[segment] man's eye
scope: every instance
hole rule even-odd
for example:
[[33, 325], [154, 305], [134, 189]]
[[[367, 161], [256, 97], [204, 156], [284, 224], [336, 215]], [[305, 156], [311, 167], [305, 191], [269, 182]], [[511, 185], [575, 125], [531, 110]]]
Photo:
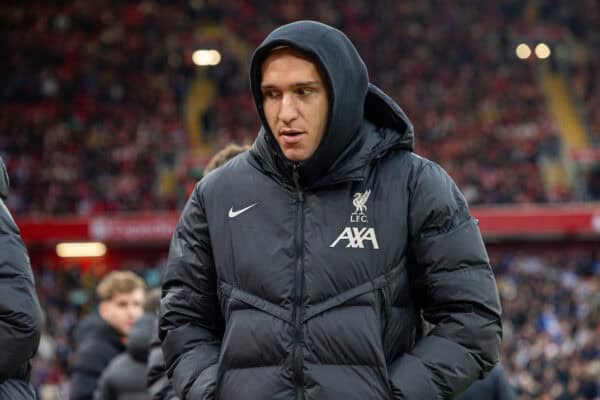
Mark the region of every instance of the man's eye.
[[297, 91], [298, 94], [302, 96], [308, 95], [314, 92], [315, 91], [311, 88], [299, 88]]
[[264, 97], [266, 98], [273, 99], [278, 97], [278, 93], [275, 91], [268, 91], [264, 92]]

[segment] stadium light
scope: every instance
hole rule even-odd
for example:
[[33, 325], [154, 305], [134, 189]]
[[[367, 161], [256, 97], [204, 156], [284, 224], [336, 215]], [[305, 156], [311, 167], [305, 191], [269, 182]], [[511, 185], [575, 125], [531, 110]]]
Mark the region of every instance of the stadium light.
[[544, 43], [540, 43], [536, 45], [535, 49], [535, 53], [537, 57], [541, 59], [545, 59], [549, 57], [551, 53], [551, 51], [548, 45]]
[[201, 66], [214, 66], [219, 64], [221, 60], [221, 54], [216, 50], [195, 50], [192, 55], [192, 60], [196, 65]]
[[530, 48], [527, 44], [524, 43], [520, 43], [516, 48], [516, 53], [517, 57], [521, 59], [525, 59], [529, 58], [532, 52]]
[[56, 245], [56, 252], [58, 256], [63, 258], [82, 257], [101, 257], [105, 255], [107, 249], [105, 244], [100, 242], [72, 242], [66, 243], [60, 243]]

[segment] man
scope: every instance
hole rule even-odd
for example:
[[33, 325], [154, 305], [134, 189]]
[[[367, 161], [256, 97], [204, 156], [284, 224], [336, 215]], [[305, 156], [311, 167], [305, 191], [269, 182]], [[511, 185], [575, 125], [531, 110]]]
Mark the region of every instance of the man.
[[78, 327], [75, 338], [77, 345], [76, 352], [71, 370], [70, 385], [70, 400], [91, 400], [99, 378], [102, 372], [113, 358], [125, 350], [125, 342], [131, 328], [135, 322], [143, 313], [143, 306], [145, 295], [145, 283], [141, 278], [131, 271], [113, 271], [101, 280], [96, 289], [99, 300], [98, 315], [94, 314], [83, 320]]
[[[498, 361], [501, 332], [499, 299], [494, 279], [476, 221], [472, 219], [463, 196], [441, 167], [412, 153], [413, 131], [410, 122], [397, 104], [369, 82], [366, 67], [348, 38], [342, 32], [318, 22], [302, 21], [280, 27], [271, 33], [253, 54], [250, 71], [251, 87], [263, 127], [252, 149], [199, 181], [182, 213], [172, 241], [163, 286], [160, 323], [160, 335], [170, 378], [181, 399], [361, 400], [449, 398], [486, 374]], [[436, 326], [428, 335], [422, 336], [422, 319]]]
[[30, 360], [36, 353], [41, 335], [42, 323], [42, 314], [35, 288], [34, 280], [27, 250], [20, 236], [18, 228], [4, 202], [8, 195], [9, 181], [4, 163], [0, 157], [0, 348], [0, 399], [23, 400], [35, 399], [35, 393], [32, 386], [28, 383], [31, 369]]
[[157, 321], [158, 310], [160, 303], [160, 289], [156, 288], [147, 293], [144, 306], [144, 314], [135, 322], [128, 335], [126, 347], [127, 351], [115, 357], [103, 371], [94, 395], [94, 400], [150, 400], [151, 396], [146, 384], [146, 371], [153, 331]]

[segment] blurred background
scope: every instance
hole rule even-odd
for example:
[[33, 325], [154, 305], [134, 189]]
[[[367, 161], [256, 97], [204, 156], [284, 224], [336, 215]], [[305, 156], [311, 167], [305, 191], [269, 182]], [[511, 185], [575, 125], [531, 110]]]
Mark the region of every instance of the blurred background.
[[[12, 181], [8, 201], [30, 253], [46, 326], [31, 378], [43, 400], [63, 399], [75, 323], [95, 307], [94, 289], [98, 279], [111, 269], [134, 269], [152, 287], [159, 285], [171, 235], [180, 209], [211, 155], [229, 142], [252, 143], [259, 126], [248, 83], [248, 63], [252, 50], [274, 27], [300, 19], [315, 19], [342, 29], [357, 46], [369, 69], [370, 79], [399, 102], [415, 125], [416, 152], [443, 165], [466, 195], [484, 235], [502, 298], [504, 333], [502, 364], [520, 399], [600, 399], [600, 78], [600, 0], [451, 0], [334, 0], [273, 2], [264, 0], [146, 0], [4, 1], [0, 5], [2, 44], [0, 103], [0, 150]], [[81, 247], [69, 247], [71, 242], [85, 242]]]

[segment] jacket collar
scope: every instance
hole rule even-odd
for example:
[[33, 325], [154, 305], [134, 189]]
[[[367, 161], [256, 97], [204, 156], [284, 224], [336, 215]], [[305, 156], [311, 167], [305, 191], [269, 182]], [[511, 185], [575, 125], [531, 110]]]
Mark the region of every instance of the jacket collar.
[[330, 163], [327, 171], [312, 171], [304, 169], [302, 163], [294, 163], [286, 159], [278, 149], [278, 145], [272, 136], [262, 127], [251, 150], [253, 163], [281, 184], [290, 188], [294, 188], [293, 174], [295, 167], [298, 171], [301, 185], [305, 189], [347, 181], [364, 179], [368, 164], [381, 157], [387, 152], [393, 149], [403, 149], [412, 151], [414, 147], [414, 134], [412, 124], [401, 108], [388, 96], [374, 85], [370, 83], [364, 105], [364, 117], [358, 132], [334, 161]]

